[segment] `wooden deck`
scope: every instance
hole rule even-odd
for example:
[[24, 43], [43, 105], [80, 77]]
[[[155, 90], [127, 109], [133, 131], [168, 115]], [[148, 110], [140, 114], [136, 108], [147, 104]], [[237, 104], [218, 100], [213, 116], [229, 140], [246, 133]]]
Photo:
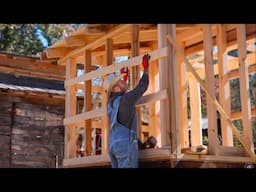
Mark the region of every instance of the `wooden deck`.
[[[249, 157], [241, 156], [231, 156], [231, 153], [228, 157], [223, 155], [219, 156], [202, 154], [180, 154], [177, 158], [171, 153], [169, 149], [148, 149], [140, 151], [139, 157], [139, 167], [142, 168], [202, 168], [242, 168], [248, 165], [253, 164]], [[110, 159], [108, 155], [98, 155], [94, 156], [89, 156], [69, 159], [65, 159], [63, 163], [64, 168], [84, 167], [83, 168], [89, 167], [93, 168], [97, 167], [104, 168], [110, 168], [111, 166]]]

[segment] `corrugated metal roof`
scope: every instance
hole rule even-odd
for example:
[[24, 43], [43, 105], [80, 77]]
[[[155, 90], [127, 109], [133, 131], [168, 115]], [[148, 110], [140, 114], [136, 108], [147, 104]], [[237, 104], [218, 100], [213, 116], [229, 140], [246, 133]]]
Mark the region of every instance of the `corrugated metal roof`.
[[52, 94], [65, 95], [65, 93], [64, 82], [59, 80], [52, 80], [39, 78], [24, 76], [16, 76], [12, 74], [8, 74], [0, 73], [0, 89], [9, 90], [7, 89], [12, 90], [28, 92], [48, 93]]
[[57, 90], [50, 89], [44, 88], [35, 88], [24, 86], [11, 85], [7, 84], [0, 83], [0, 89], [3, 89], [8, 90], [8, 89], [12, 90], [21, 91], [36, 92], [47, 93], [54, 94], [65, 95], [65, 91]]

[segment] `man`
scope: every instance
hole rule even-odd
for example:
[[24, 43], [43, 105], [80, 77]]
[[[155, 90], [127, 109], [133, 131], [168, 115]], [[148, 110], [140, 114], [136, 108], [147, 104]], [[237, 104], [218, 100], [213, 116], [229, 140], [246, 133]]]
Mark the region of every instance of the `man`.
[[147, 54], [143, 56], [142, 64], [144, 69], [143, 74], [137, 86], [131, 91], [127, 92], [128, 89], [126, 81], [128, 76], [128, 70], [121, 69], [121, 75], [117, 76], [113, 74], [109, 75], [104, 83], [104, 86], [108, 93], [109, 97], [108, 96], [107, 111], [110, 122], [109, 145], [109, 153], [111, 160], [112, 168], [138, 168], [138, 150], [137, 127], [137, 120], [135, 108], [136, 102], [140, 99], [147, 89], [149, 84], [149, 80], [148, 69], [150, 56]]

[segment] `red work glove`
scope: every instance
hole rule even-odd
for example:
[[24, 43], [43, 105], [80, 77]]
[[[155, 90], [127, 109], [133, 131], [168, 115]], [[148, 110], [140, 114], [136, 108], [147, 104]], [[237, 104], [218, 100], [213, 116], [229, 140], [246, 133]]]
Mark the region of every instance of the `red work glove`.
[[120, 71], [121, 74], [124, 74], [123, 79], [125, 81], [127, 81], [128, 77], [128, 69], [126, 66], [124, 69], [123, 67]]
[[142, 63], [144, 69], [148, 69], [149, 65], [149, 63], [150, 55], [148, 54], [146, 54], [143, 56]]

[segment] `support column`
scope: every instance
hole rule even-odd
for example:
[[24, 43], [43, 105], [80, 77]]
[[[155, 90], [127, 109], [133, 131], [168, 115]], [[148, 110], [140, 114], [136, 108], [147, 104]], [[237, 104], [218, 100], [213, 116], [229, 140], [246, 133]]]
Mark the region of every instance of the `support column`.
[[[131, 55], [132, 57], [139, 56], [140, 52], [139, 54], [140, 47], [139, 36], [140, 27], [139, 24], [133, 24], [131, 27]], [[134, 67], [132, 67], [132, 76], [131, 74], [132, 80], [132, 88], [134, 88], [137, 84], [140, 78], [140, 66], [138, 65]], [[141, 107], [136, 107], [137, 119], [137, 134], [138, 138], [141, 138], [142, 128], [141, 120], [142, 118], [141, 111]]]
[[180, 96], [178, 92], [177, 93], [178, 87], [178, 74], [179, 72], [176, 60], [176, 55], [173, 48], [167, 41], [167, 33], [174, 38], [172, 39], [176, 39], [176, 24], [158, 24], [158, 34], [159, 48], [168, 46], [167, 47], [168, 56], [159, 60], [159, 64], [160, 90], [166, 88], [168, 93], [168, 97], [167, 101], [160, 101], [160, 110], [161, 132], [161, 146], [171, 145], [171, 152], [176, 155], [181, 153], [180, 138], [180, 109], [179, 111]]
[[189, 84], [190, 98], [190, 102], [191, 120], [191, 146], [197, 146], [202, 144], [202, 135], [201, 116], [201, 105], [200, 90], [200, 86], [198, 82], [192, 74], [190, 74], [189, 77]]
[[[219, 79], [219, 101], [223, 108], [229, 117], [231, 115], [231, 111], [230, 90], [230, 83], [228, 77], [228, 69], [227, 52], [226, 25], [221, 24], [217, 24], [217, 35], [218, 55], [218, 59]], [[225, 146], [233, 146], [233, 136], [231, 127], [228, 124], [224, 119], [225, 118], [221, 117], [221, 125], [222, 145]]]
[[[88, 119], [86, 120], [85, 121], [85, 130], [86, 146], [85, 151], [87, 156], [91, 156], [92, 152], [92, 119]], [[84, 108], [86, 112], [91, 111], [92, 109], [92, 93], [91, 95], [92, 87], [92, 80], [88, 80], [85, 82], [84, 101]], [[90, 50], [85, 50], [85, 60], [84, 69], [85, 73], [89, 73], [91, 70], [91, 54]]]
[[249, 80], [248, 65], [245, 61], [247, 56], [246, 49], [246, 28], [245, 24], [239, 24], [236, 26], [237, 34], [238, 47], [239, 65], [239, 69], [240, 81], [239, 79], [240, 87], [240, 93], [241, 107], [242, 117], [243, 131], [243, 135], [242, 133], [245, 142], [252, 152], [253, 154], [254, 152], [254, 146], [252, 134], [251, 115], [251, 104], [250, 99], [249, 84]]
[[[206, 86], [207, 86], [210, 93], [211, 94], [215, 96], [215, 88], [214, 69], [213, 62], [212, 41], [212, 36], [211, 25], [207, 24], [203, 24], [203, 33], [204, 55], [205, 66], [206, 82]], [[209, 96], [206, 97], [207, 101], [207, 106], [208, 126], [208, 146], [209, 154], [212, 155], [216, 155], [217, 147], [218, 144], [217, 141], [217, 112], [216, 108]]]
[[[65, 126], [65, 145], [64, 154], [65, 158], [72, 158], [76, 157], [76, 128], [74, 124], [70, 124]], [[65, 104], [65, 118], [67, 118], [76, 115], [77, 107], [77, 101], [76, 94], [76, 90], [74, 85], [72, 85], [66, 87]], [[71, 58], [69, 58], [67, 59], [66, 68], [66, 80], [76, 77], [76, 64], [72, 62]]]
[[[176, 90], [180, 96], [179, 95], [179, 99], [180, 97], [178, 105], [179, 114], [183, 114], [178, 116], [181, 119], [178, 119], [179, 125], [178, 124], [180, 131], [180, 140], [181, 148], [185, 148], [189, 147], [188, 125], [188, 118], [187, 113], [188, 115], [187, 106], [187, 93], [188, 83], [186, 73], [186, 66], [184, 62], [183, 64], [183, 59], [180, 54], [176, 53], [177, 60], [178, 74], [177, 78], [178, 82], [177, 87], [178, 85], [178, 90]], [[180, 42], [179, 45], [181, 49], [185, 52], [185, 48], [184, 44]]]
[[[105, 115], [104, 113], [103, 117], [103, 121], [102, 138], [102, 154], [108, 154], [108, 146], [109, 128], [109, 119], [106, 113]], [[108, 66], [112, 64], [113, 62], [113, 40], [111, 39], [106, 39], [105, 44], [105, 60], [103, 64], [103, 66]], [[102, 104], [103, 106], [107, 106], [107, 102], [108, 98], [107, 97], [107, 93], [104, 92], [103, 95], [103, 99]]]
[[[159, 86], [160, 90], [165, 89], [169, 90], [168, 91], [168, 99], [166, 100], [161, 100], [160, 103], [160, 127], [161, 135], [159, 143], [160, 147], [170, 146], [171, 144], [171, 139], [170, 116], [170, 112], [169, 105], [171, 97], [169, 88], [168, 79], [170, 77], [170, 73], [168, 76], [168, 58], [166, 57], [164, 58], [159, 59]], [[167, 46], [166, 36], [168, 32], [167, 29], [167, 25], [165, 24], [158, 24], [158, 48], [162, 48]]]

